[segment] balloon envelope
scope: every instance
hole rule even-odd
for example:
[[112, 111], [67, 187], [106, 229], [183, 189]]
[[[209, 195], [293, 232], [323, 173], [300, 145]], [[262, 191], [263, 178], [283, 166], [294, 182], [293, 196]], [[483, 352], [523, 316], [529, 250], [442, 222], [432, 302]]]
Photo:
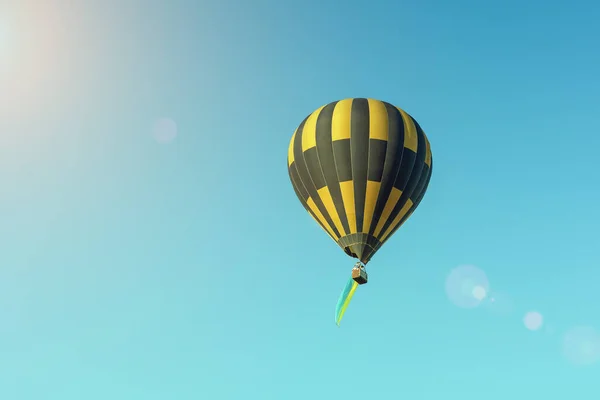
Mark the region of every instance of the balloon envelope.
[[288, 151], [288, 171], [295, 193], [306, 210], [347, 254], [366, 264], [379, 249], [410, 216], [418, 206], [427, 189], [432, 171], [432, 156], [429, 141], [418, 123], [403, 110], [383, 101], [361, 98], [353, 98], [330, 103], [318, 109], [305, 118], [293, 134]]

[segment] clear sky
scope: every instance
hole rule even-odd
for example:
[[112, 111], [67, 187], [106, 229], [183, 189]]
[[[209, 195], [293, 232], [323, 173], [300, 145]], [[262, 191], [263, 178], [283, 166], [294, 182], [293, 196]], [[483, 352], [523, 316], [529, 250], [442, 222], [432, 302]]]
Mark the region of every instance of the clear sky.
[[[1, 0], [0, 15], [0, 398], [8, 400], [200, 400], [394, 399], [431, 400], [579, 399], [600, 397], [599, 365], [583, 365], [582, 350], [563, 343], [574, 326], [600, 327], [598, 230], [600, 121], [600, 6], [590, 1], [413, 1], [137, 0], [68, 1]], [[369, 264], [370, 283], [358, 290], [339, 329], [334, 323], [334, 306], [354, 264], [305, 212], [293, 192], [286, 170], [287, 145], [296, 126], [317, 107], [346, 97], [373, 97], [401, 106], [418, 120], [431, 141], [435, 166], [428, 192], [419, 208]], [[488, 276], [487, 296], [474, 308], [458, 307], [455, 279], [444, 285], [452, 269], [472, 264]], [[165, 117], [177, 123], [177, 137], [153, 138], [155, 120]], [[541, 329], [527, 330], [522, 318], [533, 310], [544, 316]]]

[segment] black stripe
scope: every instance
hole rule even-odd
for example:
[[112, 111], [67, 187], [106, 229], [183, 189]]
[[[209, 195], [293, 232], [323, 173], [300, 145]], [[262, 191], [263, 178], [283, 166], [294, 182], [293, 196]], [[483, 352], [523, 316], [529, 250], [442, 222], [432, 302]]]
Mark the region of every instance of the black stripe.
[[[292, 177], [292, 171], [293, 170], [289, 169], [289, 173], [292, 184], [293, 189], [297, 197], [305, 209], [315, 220], [320, 225], [325, 229], [322, 225], [318, 220], [311, 209], [309, 207], [307, 203], [307, 200], [308, 196], [303, 196], [300, 189], [294, 181]], [[299, 186], [303, 187], [303, 184]], [[291, 166], [289, 167], [293, 166], [293, 162]], [[295, 171], [295, 166], [294, 169]]]
[[301, 181], [300, 181], [296, 167], [296, 160], [289, 166], [288, 170], [293, 187], [294, 185], [294, 189], [297, 193], [300, 199], [305, 202], [308, 200], [309, 196], [308, 192]]
[[423, 171], [421, 175], [421, 181], [418, 186], [415, 190], [413, 194], [413, 205], [405, 217], [402, 218], [399, 225], [392, 233], [406, 222], [411, 215], [416, 210], [424, 196], [427, 190], [431, 176], [432, 171], [431, 167], [425, 164]]
[[369, 142], [368, 173], [368, 180], [371, 181], [381, 182], [385, 162], [387, 146], [387, 141], [378, 139], [370, 139]]
[[352, 171], [351, 152], [350, 139], [344, 139], [340, 140], [333, 141], [333, 152], [336, 165], [336, 169], [339, 182], [344, 182], [352, 180]]
[[427, 140], [423, 131], [420, 126], [414, 118], [410, 117], [416, 128], [418, 140], [417, 156], [410, 180], [405, 191], [408, 192], [409, 197], [413, 202], [413, 207], [423, 188], [423, 186], [427, 180], [427, 171], [428, 166], [424, 163], [427, 155]]
[[403, 154], [398, 173], [395, 180], [393, 187], [402, 191], [403, 191], [400, 197], [385, 221], [379, 234], [380, 238], [384, 234], [395, 218], [404, 206], [409, 197], [406, 193], [407, 185], [411, 178], [411, 173], [413, 170], [417, 156], [418, 154], [407, 148], [403, 148]]
[[337, 173], [332, 140], [332, 115], [337, 102], [333, 102], [324, 107], [317, 120], [316, 129], [316, 137], [317, 151], [325, 182], [328, 188], [342, 225], [345, 231], [349, 232], [349, 225], [347, 216], [345, 210]]
[[416, 160], [418, 154], [407, 148], [404, 148], [403, 155], [400, 167], [394, 183], [394, 187], [399, 190], [404, 191], [406, 188], [411, 176]]
[[366, 196], [369, 144], [370, 114], [368, 100], [363, 98], [353, 99], [351, 114], [351, 136], [350, 140], [351, 146], [352, 170], [356, 215], [357, 230], [361, 232], [364, 218], [364, 209]]
[[[414, 201], [413, 200], [413, 205], [406, 215], [402, 218], [399, 224], [394, 228], [390, 234], [387, 239], [394, 235], [394, 234], [411, 216], [417, 208], [421, 202], [426, 192], [431, 178], [432, 170], [432, 162], [430, 162], [430, 166], [425, 165], [422, 173], [422, 177], [424, 177], [422, 186], [418, 195]], [[413, 196], [415, 195], [413, 192]]]
[[[415, 158], [414, 166], [411, 166], [408, 174], [401, 168], [399, 175], [408, 175], [408, 181], [400, 198], [397, 204], [394, 208], [388, 220], [384, 225], [381, 233], [383, 234], [389, 227], [394, 219], [400, 212], [406, 203], [411, 197], [414, 190], [419, 182], [424, 163], [426, 152], [426, 144], [423, 132], [419, 129], [417, 129], [417, 139], [418, 137], [417, 152]], [[406, 156], [410, 153], [415, 154], [406, 148], [404, 155]], [[389, 238], [392, 235], [388, 235]], [[402, 157], [406, 159], [407, 157]]]
[[[401, 220], [399, 224], [394, 228], [386, 240], [392, 237], [399, 228], [410, 218], [412, 214], [417, 208], [421, 202], [428, 188], [432, 173], [433, 161], [431, 158], [430, 162], [430, 166], [425, 165], [423, 175], [426, 175], [427, 177], [425, 181], [424, 187], [422, 188], [418, 198], [409, 211]], [[377, 248], [376, 251], [381, 247], [384, 243], [380, 243]], [[426, 169], [429, 171], [425, 172], [425, 170]]]
[[313, 200], [315, 204], [322, 214], [337, 238], [341, 236], [330, 217], [319, 196], [311, 177], [302, 152], [302, 135], [306, 120], [306, 118], [299, 127], [296, 136], [293, 147], [294, 157], [295, 162], [299, 178], [304, 185], [308, 193]]
[[430, 167], [424, 163], [419, 182], [417, 186], [414, 190], [411, 196], [411, 201], [412, 199], [414, 208], [420, 198], [424, 195], [430, 175]]
[[303, 206], [307, 211], [312, 213], [312, 212], [308, 206], [308, 205], [306, 201], [299, 192], [296, 186], [297, 185], [292, 184], [293, 189], [296, 195]]
[[[327, 230], [323, 224], [319, 220], [314, 213], [309, 207], [307, 203], [308, 193], [304, 187], [304, 186], [297, 178], [297, 173], [295, 165], [294, 166], [295, 160], [288, 169], [289, 174], [293, 189], [297, 197], [301, 203], [304, 208], [321, 227], [327, 232]], [[296, 176], [296, 178], [293, 177]]]
[[316, 146], [304, 151], [304, 158], [310, 175], [312, 179], [316, 189], [318, 190], [326, 186], [326, 182], [324, 177], [320, 163], [319, 157], [317, 153], [317, 149]]
[[379, 222], [387, 201], [390, 195], [398, 174], [403, 156], [404, 145], [404, 124], [400, 113], [397, 108], [390, 104], [384, 102], [387, 111], [388, 119], [388, 139], [379, 195], [377, 201], [369, 233], [373, 235], [376, 227]]

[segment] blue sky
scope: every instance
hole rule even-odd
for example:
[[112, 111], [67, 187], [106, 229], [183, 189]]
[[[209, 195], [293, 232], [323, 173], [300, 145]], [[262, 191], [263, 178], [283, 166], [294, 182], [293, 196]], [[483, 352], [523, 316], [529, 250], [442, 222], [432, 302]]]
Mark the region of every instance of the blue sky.
[[[304, 1], [61, 1], [7, 0], [0, 5], [0, 241], [0, 397], [7, 400], [186, 399], [234, 400], [359, 399], [573, 399], [600, 394], [597, 365], [576, 366], [561, 354], [565, 334], [578, 325], [600, 328], [597, 288], [600, 282], [597, 228], [600, 222], [596, 151], [600, 147], [599, 6], [585, 1], [482, 2], [478, 1]], [[359, 289], [339, 329], [334, 324], [334, 306], [353, 264], [305, 212], [293, 193], [285, 165], [290, 135], [305, 116], [323, 104], [346, 97], [374, 97], [403, 107], [420, 122], [431, 142], [436, 167], [426, 196], [415, 214], [369, 263], [370, 283]], [[489, 294], [476, 309], [458, 308], [445, 294], [445, 281], [453, 267], [472, 264], [487, 274]], [[158, 144], [151, 135], [154, 121], [165, 116], [177, 122], [178, 136], [169, 144]], [[544, 316], [544, 326], [535, 332], [525, 329], [522, 318], [530, 310]]]

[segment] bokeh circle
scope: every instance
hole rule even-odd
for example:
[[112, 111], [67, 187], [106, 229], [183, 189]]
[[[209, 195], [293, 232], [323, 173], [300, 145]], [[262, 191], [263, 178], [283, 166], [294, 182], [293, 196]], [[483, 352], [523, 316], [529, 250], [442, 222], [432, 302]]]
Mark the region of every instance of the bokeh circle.
[[543, 317], [539, 312], [535, 311], [531, 311], [526, 313], [523, 319], [523, 322], [526, 328], [529, 330], [535, 331], [540, 329], [542, 327], [543, 323]]
[[445, 287], [446, 293], [450, 301], [455, 305], [461, 308], [474, 308], [481, 304], [489, 292], [489, 284], [487, 276], [482, 270], [475, 266], [471, 265], [464, 265], [454, 268], [448, 275], [445, 282]]
[[472, 293], [475, 298], [480, 301], [486, 298], [487, 296], [487, 292], [485, 288], [481, 286], [475, 286], [472, 291]]
[[563, 353], [564, 355], [570, 363], [583, 366], [594, 364], [600, 361], [600, 333], [592, 327], [582, 326], [571, 328], [565, 335], [563, 341]]

